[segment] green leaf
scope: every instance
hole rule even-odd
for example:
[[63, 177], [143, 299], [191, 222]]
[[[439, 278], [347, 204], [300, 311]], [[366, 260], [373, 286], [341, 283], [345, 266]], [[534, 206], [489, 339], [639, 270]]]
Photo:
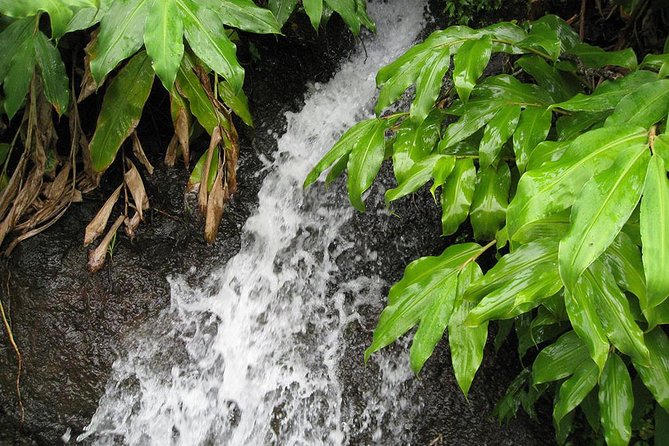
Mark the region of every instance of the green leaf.
[[635, 321], [631, 312], [628, 299], [618, 287], [612, 274], [601, 261], [597, 261], [584, 273], [592, 288], [593, 295], [591, 296], [605, 332], [610, 341], [617, 349], [631, 357], [640, 363], [648, 363], [649, 353], [644, 341], [643, 333]]
[[541, 141], [530, 154], [526, 164], [526, 170], [535, 170], [541, 168], [545, 163], [558, 161], [564, 154], [571, 141]]
[[555, 102], [563, 101], [573, 96], [581, 91], [580, 82], [576, 79], [548, 64], [544, 58], [534, 55], [528, 55], [522, 57], [516, 61], [517, 65], [533, 77], [539, 86], [547, 91]]
[[478, 325], [486, 321], [494, 319], [506, 319], [528, 311], [537, 306], [545, 299], [555, 294], [562, 288], [556, 267], [557, 257], [557, 241], [543, 239], [521, 246], [514, 251], [502, 257], [492, 269], [488, 271], [483, 278], [472, 285], [464, 298], [476, 302], [480, 301], [467, 317], [466, 325]]
[[660, 156], [664, 160], [664, 164], [665, 170], [669, 171], [669, 133], [665, 133], [656, 136], [654, 140], [654, 154]]
[[334, 164], [337, 160], [351, 152], [362, 138], [375, 128], [378, 124], [378, 119], [371, 119], [357, 123], [343, 134], [337, 142], [309, 173], [306, 178], [304, 184], [305, 188], [314, 183], [327, 168]]
[[[236, 56], [236, 47], [227, 37], [224, 26], [213, 10], [196, 3], [192, 0], [176, 0], [182, 12], [186, 38], [194, 53], [205, 63], [218, 74], [223, 76], [229, 83], [232, 89], [236, 92], [241, 91], [244, 81], [244, 70], [239, 63]], [[225, 13], [231, 13], [227, 9]], [[227, 0], [222, 3], [227, 4]]]
[[99, 0], [99, 6], [91, 7], [85, 7], [75, 11], [73, 16], [67, 25], [65, 32], [66, 33], [87, 29], [99, 23], [101, 20], [107, 13], [113, 2], [113, 0]]
[[28, 18], [13, 21], [0, 34], [0, 54], [4, 55], [0, 60], [0, 83], [4, 82], [4, 80], [11, 67], [15, 67], [11, 60], [26, 40], [31, 40], [35, 23], [34, 18]]
[[583, 363], [590, 361], [587, 349], [577, 334], [573, 331], [569, 331], [561, 336], [556, 342], [544, 348], [537, 356], [532, 366], [533, 380], [535, 385], [558, 380], [571, 376], [575, 372], [582, 367]]
[[560, 243], [560, 273], [566, 288], [571, 288], [584, 270], [605, 251], [615, 238], [636, 207], [642, 192], [650, 156], [646, 142], [629, 146], [623, 149], [611, 168], [599, 173], [586, 183], [572, 209], [570, 230]]
[[524, 172], [528, 160], [537, 144], [545, 140], [551, 127], [552, 121], [552, 114], [550, 110], [544, 108], [526, 107], [521, 114], [518, 125], [513, 135], [513, 147], [516, 158], [516, 163], [520, 172]]
[[307, 14], [314, 29], [318, 31], [323, 13], [323, 0], [301, 0], [306, 13]]
[[600, 258], [614, 276], [616, 281], [620, 287], [636, 295], [642, 303], [646, 301], [646, 285], [641, 256], [638, 248], [626, 233], [621, 232]]
[[442, 235], [450, 235], [456, 232], [461, 223], [466, 219], [469, 212], [474, 193], [476, 181], [476, 169], [471, 158], [464, 158], [456, 161], [453, 171], [442, 189], [441, 199], [442, 213]]
[[8, 118], [12, 119], [16, 113], [21, 107], [25, 98], [28, 93], [36, 62], [36, 58], [34, 36], [27, 36], [27, 38], [20, 44], [11, 60], [10, 67], [4, 79], [4, 83], [5, 101], [4, 105]]
[[511, 180], [509, 166], [505, 163], [500, 163], [497, 169], [491, 166], [479, 171], [478, 180], [472, 201], [470, 212], [470, 219], [474, 232], [475, 239], [480, 240], [488, 240], [493, 239], [497, 231], [504, 225], [508, 203], [508, 197]]
[[467, 102], [472, 91], [477, 81], [489, 63], [492, 52], [492, 38], [488, 35], [484, 35], [478, 39], [466, 41], [462, 45], [454, 57], [453, 81], [459, 97], [461, 98], [463, 102]]
[[611, 111], [605, 111], [603, 112], [577, 112], [570, 115], [565, 115], [558, 118], [556, 122], [556, 126], [557, 136], [559, 141], [570, 141], [589, 130], [602, 127], [606, 119], [611, 113]]
[[447, 299], [447, 304], [452, 307], [456, 292], [458, 275], [462, 268], [481, 252], [481, 246], [472, 243], [453, 245], [448, 248], [438, 257], [424, 257], [410, 263], [405, 270], [403, 278], [389, 290], [388, 304], [381, 314], [377, 326], [374, 331], [373, 342], [365, 351], [365, 362], [375, 352], [395, 341], [419, 322], [428, 312], [437, 299]]
[[73, 15], [72, 7], [59, 0], [0, 0], [0, 12], [7, 16], [19, 18], [35, 16], [42, 12], [46, 12], [49, 16], [52, 33], [52, 38], [59, 38], [65, 33], [66, 27]]
[[488, 122], [479, 146], [479, 161], [481, 169], [497, 163], [504, 144], [507, 142], [517, 127], [522, 108], [518, 105], [512, 105], [500, 109], [492, 119]]
[[561, 53], [561, 44], [556, 29], [548, 24], [543, 22], [533, 22], [529, 35], [522, 41], [515, 44], [520, 48], [530, 50], [535, 50], [553, 61], [557, 60]]
[[399, 183], [403, 182], [408, 172], [412, 165], [428, 156], [432, 151], [439, 137], [441, 124], [444, 118], [442, 110], [434, 109], [420, 125], [416, 125], [413, 121], [408, 119], [403, 122], [396, 133], [396, 137], [393, 147], [393, 166], [396, 178]]
[[183, 21], [175, 0], [154, 0], [147, 17], [147, 25], [144, 34], [144, 41], [147, 53], [151, 59], [154, 70], [167, 90], [171, 90], [184, 53], [183, 34]]
[[507, 216], [508, 231], [511, 236], [524, 225], [564, 210], [571, 206], [586, 182], [594, 175], [610, 167], [620, 152], [630, 146], [646, 145], [647, 135], [645, 130], [637, 127], [622, 127], [620, 128], [604, 128], [590, 131], [575, 139], [566, 150], [564, 155], [557, 162], [548, 162], [537, 170], [526, 172], [520, 179], [516, 195], [509, 205]]
[[583, 43], [579, 43], [569, 50], [568, 54], [575, 56], [587, 67], [596, 69], [611, 65], [626, 68], [633, 70], [637, 68], [637, 60], [635, 52], [630, 48], [618, 51], [604, 51], [603, 49]]
[[502, 74], [487, 78], [479, 84], [472, 92], [473, 97], [486, 100], [499, 102], [499, 106], [512, 104], [526, 106], [542, 107], [549, 106], [552, 102], [550, 95], [545, 91], [536, 85], [521, 82], [511, 75]]
[[599, 384], [599, 404], [601, 416], [601, 422], [604, 429], [604, 436], [608, 446], [627, 446], [631, 438], [631, 420], [634, 401], [630, 376], [624, 363], [617, 354], [611, 353], [601, 376]]
[[326, 186], [330, 184], [345, 171], [348, 164], [348, 159], [349, 161], [350, 154], [346, 154], [339, 159], [332, 167], [329, 171], [326, 177], [325, 182]]
[[522, 244], [526, 244], [532, 241], [545, 238], [559, 240], [569, 228], [569, 214], [566, 212], [561, 212], [540, 220], [534, 221], [520, 228], [513, 236], [512, 241]]
[[121, 61], [133, 55], [142, 47], [146, 21], [151, 4], [151, 0], [114, 0], [108, 12], [101, 20], [99, 33], [96, 38], [90, 52], [90, 63], [91, 73], [96, 83], [100, 85], [109, 72], [113, 70]]
[[454, 169], [456, 161], [456, 157], [452, 156], [445, 156], [445, 157], [438, 159], [433, 169], [432, 176], [434, 179], [433, 183], [430, 189], [430, 192], [435, 200], [436, 201], [435, 193], [437, 188], [443, 186], [446, 181]]
[[90, 148], [93, 168], [98, 172], [104, 172], [114, 160], [121, 145], [137, 126], [145, 103], [149, 95], [154, 78], [154, 73], [146, 52], [141, 52], [131, 59], [112, 81], [105, 94], [100, 114], [98, 118], [95, 132], [90, 144]]
[[361, 212], [365, 212], [365, 206], [361, 195], [369, 188], [380, 169], [385, 153], [385, 139], [386, 121], [381, 119], [374, 119], [374, 125], [370, 126], [367, 132], [361, 135], [351, 150], [347, 167], [348, 173], [348, 179], [347, 183], [349, 199], [354, 207]]
[[333, 10], [339, 14], [355, 36], [359, 35], [361, 26], [360, 20], [356, 12], [356, 5], [354, 0], [325, 0], [325, 3]]
[[432, 178], [436, 163], [442, 160], [448, 160], [452, 170], [455, 163], [455, 157], [444, 155], [432, 155], [413, 165], [407, 173], [406, 178], [395, 188], [387, 190], [385, 194], [385, 199], [387, 204], [398, 199], [415, 192]]
[[605, 126], [633, 125], [637, 125], [648, 128], [666, 117], [669, 110], [669, 79], [662, 79], [654, 82], [646, 83], [620, 100], [613, 113], [606, 121]]
[[[201, 182], [202, 174], [208, 155], [207, 151], [205, 151], [198, 160], [189, 178], [189, 185], [199, 185]], [[209, 175], [207, 179], [208, 192], [213, 188], [219, 165], [219, 149], [216, 145], [213, 150], [212, 159], [209, 170]]]
[[44, 93], [47, 99], [54, 107], [59, 116], [66, 112], [69, 104], [70, 93], [69, 86], [69, 79], [65, 70], [65, 66], [57, 49], [46, 37], [43, 33], [39, 32], [35, 34], [35, 54], [37, 63], [40, 67], [41, 75], [43, 81]]
[[200, 0], [199, 2], [203, 8], [216, 12], [224, 24], [242, 30], [258, 34], [281, 34], [280, 26], [275, 17], [270, 10], [256, 6], [252, 0]]
[[464, 325], [464, 320], [471, 309], [475, 306], [474, 302], [463, 299], [464, 294], [471, 284], [482, 276], [480, 268], [474, 261], [468, 265], [460, 274], [458, 278], [458, 290], [454, 307], [448, 326], [448, 336], [454, 373], [459, 386], [466, 397], [475, 375], [482, 361], [488, 333], [488, 322], [472, 327]]
[[268, 4], [269, 8], [276, 18], [277, 21], [281, 28], [285, 24], [294, 10], [297, 4], [297, 0], [269, 0]]
[[654, 444], [658, 446], [665, 445], [669, 444], [669, 414], [667, 410], [656, 404], [655, 413], [655, 418], [654, 422], [655, 426], [654, 437]]
[[648, 348], [650, 361], [647, 364], [638, 362], [633, 359], [634, 365], [644, 383], [656, 400], [665, 410], [669, 410], [669, 340], [662, 327], [657, 327], [645, 335], [645, 344]]
[[443, 137], [438, 146], [438, 151], [443, 152], [449, 148], [466, 139], [484, 126], [495, 116], [502, 106], [486, 100], [487, 101], [469, 101], [465, 107], [465, 111], [462, 117], [457, 121], [449, 125], [445, 131]]
[[239, 116], [246, 125], [253, 127], [253, 119], [248, 107], [248, 101], [243, 89], [236, 92], [234, 90], [226, 80], [219, 83], [218, 93], [223, 102], [238, 116]]
[[599, 377], [599, 371], [596, 365], [592, 361], [588, 361], [576, 369], [575, 373], [570, 378], [560, 385], [559, 395], [553, 409], [553, 419], [556, 427], [559, 427], [561, 422], [565, 415], [574, 410], [585, 398], [596, 385]]
[[410, 112], [411, 120], [417, 124], [421, 124], [429, 114], [439, 96], [443, 79], [450, 66], [450, 56], [447, 49], [433, 52], [422, 68], [417, 80], [415, 98], [411, 105]]
[[211, 135], [214, 129], [219, 125], [219, 120], [217, 113], [199, 79], [193, 71], [194, 66], [190, 56], [186, 53], [179, 68], [176, 81], [179, 91], [188, 99], [191, 111], [203, 128]]
[[566, 290], [565, 295], [565, 304], [568, 316], [574, 330], [585, 344], [588, 349], [590, 356], [600, 371], [604, 368], [608, 355], [609, 347], [607, 336], [597, 311], [597, 304], [599, 283], [593, 283], [593, 276], [590, 274], [583, 274], [572, 290]]

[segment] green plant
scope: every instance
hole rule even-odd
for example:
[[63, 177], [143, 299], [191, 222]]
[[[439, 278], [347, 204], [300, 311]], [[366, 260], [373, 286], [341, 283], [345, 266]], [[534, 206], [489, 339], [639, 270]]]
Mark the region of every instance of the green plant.
[[[496, 410], [502, 419], [511, 416], [520, 404], [530, 412], [536, 399], [549, 392], [555, 395], [553, 416], [558, 438], [563, 443], [570, 431], [574, 409], [580, 406], [595, 431], [601, 431], [608, 445], [627, 444], [632, 437], [632, 408], [639, 391], [632, 387], [632, 378], [643, 383], [652, 396], [652, 408], [662, 420], [669, 408], [669, 339], [665, 331], [669, 318], [669, 275], [665, 274], [669, 258], [669, 135], [666, 131], [669, 106], [669, 47], [662, 54], [646, 56], [640, 66], [632, 49], [611, 52], [583, 43], [568, 24], [552, 15], [523, 26], [503, 22], [477, 30], [458, 25], [436, 32], [378, 72], [377, 117], [359, 123], [346, 132], [305, 179], [305, 188], [330, 167], [329, 181], [346, 170], [350, 202], [364, 212], [363, 193], [371, 186], [384, 160], [391, 157], [398, 186], [384, 193], [387, 204], [406, 196], [432, 181], [430, 192], [441, 201], [443, 236], [454, 234], [468, 217], [475, 239], [488, 244], [468, 243], [451, 245], [440, 256], [419, 258], [407, 266], [403, 278], [390, 289], [387, 307], [382, 311], [365, 359], [417, 326], [409, 352], [412, 369], [418, 374], [447, 329], [455, 377], [466, 395], [482, 361], [490, 321], [499, 321], [499, 340], [515, 326], [521, 359], [541, 347], [531, 369], [522, 372]], [[382, 114], [414, 84], [415, 92], [409, 111]], [[493, 247], [498, 251], [498, 261], [484, 274], [476, 260]], [[508, 74], [483, 75], [492, 57], [500, 57]]]
[[[232, 118], [234, 113], [247, 125], [254, 125], [243, 88], [244, 70], [237, 58], [235, 41], [240, 39], [238, 32], [281, 34], [281, 28], [298, 4], [297, 0], [270, 0], [268, 9], [258, 6], [251, 0], [0, 0], [0, 83], [4, 93], [0, 98], [0, 118], [6, 115], [13, 134], [11, 142], [2, 143], [0, 154], [3, 170], [0, 182], [0, 244], [12, 233], [16, 235], [5, 252], [9, 253], [17, 243], [44, 230], [62, 216], [72, 202], [81, 200], [81, 194], [98, 186], [101, 175], [116, 161], [125, 141], [132, 140], [132, 156], [149, 174], [153, 171], [135, 131], [157, 76], [169, 94], [174, 136], [166, 150], [165, 163], [172, 167], [180, 156], [187, 168], [190, 163], [190, 138], [204, 129], [210, 136], [210, 148], [201, 156], [191, 177], [191, 184], [198, 192], [199, 207], [205, 218], [205, 238], [209, 243], [214, 240], [226, 201], [235, 192], [238, 151], [237, 134]], [[374, 25], [367, 14], [365, 0], [302, 0], [301, 4], [315, 30], [336, 11], [355, 34], [359, 34], [362, 26], [373, 29]], [[124, 224], [129, 237], [133, 235], [149, 204], [140, 173], [123, 151], [125, 220], [112, 226], [110, 234]], [[105, 95], [90, 142], [80, 123], [77, 105], [89, 95]], [[114, 193], [87, 228], [85, 242], [89, 244], [102, 235], [120, 193]], [[96, 271], [103, 265], [106, 249], [91, 251], [89, 268]], [[54, 126], [54, 113], [69, 120], [69, 133]], [[69, 140], [70, 152], [66, 154], [56, 144], [59, 137]], [[61, 56], [62, 49], [69, 49], [75, 57], [66, 64]], [[80, 81], [81, 85], [77, 94], [74, 85]], [[19, 161], [9, 155], [20, 154]]]

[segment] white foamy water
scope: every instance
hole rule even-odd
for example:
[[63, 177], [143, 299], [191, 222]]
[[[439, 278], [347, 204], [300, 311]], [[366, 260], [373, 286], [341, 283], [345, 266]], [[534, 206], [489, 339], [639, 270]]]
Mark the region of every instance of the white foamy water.
[[337, 188], [327, 190], [321, 185], [304, 192], [301, 185], [308, 171], [346, 129], [359, 120], [370, 116], [375, 92], [374, 73], [411, 45], [423, 26], [424, 1], [400, 0], [370, 6], [370, 13], [377, 22], [378, 35], [365, 37], [366, 52], [360, 49], [327, 84], [313, 86], [300, 113], [287, 113], [287, 132], [278, 139], [278, 152], [260, 191], [258, 210], [243, 227], [241, 251], [197, 290], [178, 279], [171, 280], [171, 307], [157, 319], [133, 333], [116, 362], [98, 409], [80, 440], [97, 444], [166, 445], [274, 445], [411, 444], [405, 421], [419, 408], [411, 399], [411, 376], [404, 356], [377, 354], [368, 367], [357, 366], [355, 373], [370, 375], [352, 382], [365, 383], [364, 388], [349, 389], [343, 363], [360, 364], [363, 356], [347, 356], [346, 334], [350, 327], [370, 327], [374, 321], [363, 321], [358, 310], [364, 305], [380, 308], [384, 301], [380, 277], [362, 277], [338, 284], [336, 258], [357, 243], [339, 233], [353, 213]]

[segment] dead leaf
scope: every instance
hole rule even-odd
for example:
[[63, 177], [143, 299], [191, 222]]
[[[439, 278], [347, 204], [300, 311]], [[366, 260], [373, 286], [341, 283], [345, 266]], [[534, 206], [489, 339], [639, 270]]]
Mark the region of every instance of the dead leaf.
[[179, 108], [174, 125], [175, 129], [175, 134], [179, 142], [184, 161], [185, 166], [189, 168], [190, 158], [189, 143], [190, 121], [188, 113], [184, 108]]
[[201, 175], [200, 186], [198, 197], [199, 208], [202, 215], [206, 215], [208, 196], [208, 182], [210, 169], [213, 157], [214, 149], [221, 141], [222, 135], [220, 125], [214, 128], [211, 137], [209, 146], [207, 150], [207, 157], [202, 170], [203, 174]]
[[222, 166], [219, 166], [211, 193], [208, 198], [205, 225], [204, 236], [207, 243], [212, 244], [214, 243], [223, 214], [225, 202], [227, 198], [227, 186], [223, 184], [223, 171]]
[[[93, 93], [96, 92], [99, 87], [92, 76], [90, 68], [90, 52], [97, 39], [98, 30], [96, 30], [91, 33], [91, 39], [84, 50], [85, 52], [84, 62], [85, 70], [83, 78], [82, 78], [80, 94], [77, 100], [77, 103], [81, 103], [85, 99]], [[102, 82], [104, 82], [104, 78]]]
[[154, 168], [148, 160], [146, 156], [136, 131], [133, 131], [132, 136], [132, 142], [133, 152], [136, 157], [141, 164], [145, 167], [150, 175], [152, 175], [154, 171]]
[[141, 220], [143, 220], [143, 210], [148, 209], [149, 207], [149, 203], [141, 176], [132, 162], [128, 160], [129, 169], [125, 174], [125, 182], [129, 189]]
[[57, 175], [50, 187], [47, 196], [48, 200], [58, 200], [62, 196], [66, 189], [69, 183], [70, 172], [71, 168], [71, 164], [68, 162], [60, 171]]
[[95, 216], [87, 226], [85, 232], [84, 246], [87, 246], [101, 235], [107, 225], [110, 214], [120, 195], [123, 185], [122, 183], [106, 201]]
[[165, 165], [169, 167], [174, 167], [176, 160], [178, 152], [177, 148], [179, 143], [176, 134], [171, 137], [172, 138], [167, 148], [164, 161]]
[[87, 268], [89, 272], [94, 273], [100, 270], [104, 265], [109, 246], [115, 235], [118, 229], [124, 221], [125, 217], [124, 215], [119, 215], [113, 225], [98, 246], [98, 247], [93, 250], [89, 251]]
[[39, 194], [42, 185], [43, 177], [43, 171], [36, 165], [30, 173], [25, 183], [18, 193], [13, 201], [12, 207], [7, 215], [0, 224], [0, 246], [10, 231], [12, 231], [19, 220], [27, 209], [35, 200]]
[[139, 213], [136, 211], [132, 218], [126, 217], [124, 221], [125, 225], [125, 230], [126, 234], [130, 239], [134, 239], [136, 234], [136, 230], [140, 223], [141, 219]]

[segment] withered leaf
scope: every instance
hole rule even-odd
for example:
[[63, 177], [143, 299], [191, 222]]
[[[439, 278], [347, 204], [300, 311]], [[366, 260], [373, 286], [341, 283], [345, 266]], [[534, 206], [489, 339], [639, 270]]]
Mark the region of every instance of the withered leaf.
[[124, 215], [119, 215], [113, 225], [98, 246], [98, 247], [93, 250], [89, 251], [87, 268], [89, 272], [94, 273], [100, 270], [104, 265], [109, 246], [115, 235], [118, 229], [124, 221], [125, 217]]
[[132, 140], [132, 144], [133, 152], [138, 161], [144, 166], [150, 175], [152, 175], [154, 171], [154, 168], [147, 158], [144, 151], [136, 131], [133, 131], [132, 136], [131, 134]]
[[188, 168], [190, 161], [189, 139], [190, 125], [189, 115], [185, 108], [180, 108], [177, 113], [177, 116], [174, 124], [175, 130], [175, 134], [178, 140], [183, 157], [185, 166]]
[[[202, 172], [209, 172], [212, 161], [213, 160], [214, 148], [221, 142], [222, 134], [220, 126], [214, 127], [211, 137], [209, 146], [207, 150], [207, 157]], [[208, 192], [207, 182], [208, 180], [208, 175], [202, 175], [200, 183], [200, 188], [198, 194], [198, 201], [200, 212], [205, 216], [207, 212]]]
[[214, 243], [223, 214], [224, 206], [227, 199], [227, 185], [223, 185], [223, 171], [222, 166], [220, 166], [211, 192], [208, 198], [206, 214], [204, 236], [207, 243], [212, 244]]
[[167, 148], [164, 161], [165, 165], [169, 167], [174, 167], [176, 160], [178, 152], [178, 145], [179, 143], [176, 134], [171, 137], [172, 138]]
[[126, 217], [124, 221], [126, 234], [130, 239], [134, 239], [136, 234], [136, 230], [140, 223], [141, 219], [139, 213], [135, 212], [132, 218]]
[[129, 189], [141, 220], [143, 220], [143, 210], [148, 209], [149, 203], [141, 176], [133, 163], [128, 160], [129, 169], [125, 174], [125, 182]]
[[87, 246], [95, 240], [104, 230], [108, 222], [109, 217], [116, 202], [117, 202], [124, 184], [118, 185], [118, 187], [106, 201], [96, 215], [87, 226], [85, 232], [84, 246]]

